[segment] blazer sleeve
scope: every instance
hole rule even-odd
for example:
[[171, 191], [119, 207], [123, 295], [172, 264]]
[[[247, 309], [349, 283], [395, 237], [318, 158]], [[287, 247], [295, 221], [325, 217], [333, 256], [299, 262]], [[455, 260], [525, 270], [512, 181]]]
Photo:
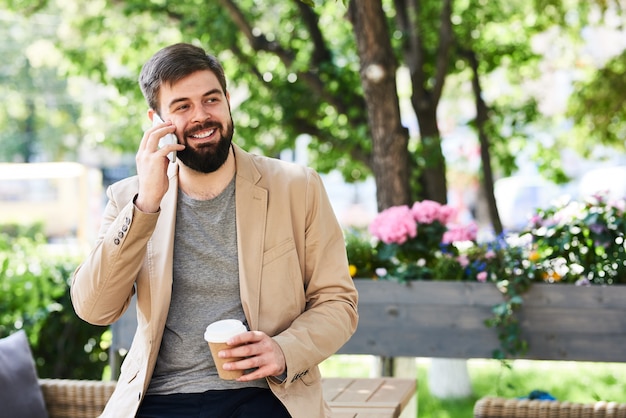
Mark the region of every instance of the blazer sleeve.
[[108, 202], [105, 208], [101, 226], [94, 248], [73, 274], [70, 291], [72, 302], [77, 315], [86, 321], [95, 325], [108, 325], [120, 318], [127, 308], [134, 293], [134, 285], [145, 258], [147, 244], [153, 232], [159, 215], [143, 213], [134, 207], [135, 189], [126, 183], [114, 185], [107, 189]]

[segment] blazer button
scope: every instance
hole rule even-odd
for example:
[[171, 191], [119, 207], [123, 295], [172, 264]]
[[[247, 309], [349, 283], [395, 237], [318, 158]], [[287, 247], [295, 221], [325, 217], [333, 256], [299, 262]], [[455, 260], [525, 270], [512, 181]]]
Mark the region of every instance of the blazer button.
[[126, 232], [128, 230], [128, 226], [125, 224], [126, 225], [122, 225], [121, 230], [122, 228], [122, 231]]
[[115, 238], [114, 240], [114, 244], [117, 245], [121, 244], [120, 243], [120, 239], [119, 238]]
[[119, 238], [123, 238], [124, 237], [124, 233], [120, 231], [119, 233], [118, 231], [118, 236]]

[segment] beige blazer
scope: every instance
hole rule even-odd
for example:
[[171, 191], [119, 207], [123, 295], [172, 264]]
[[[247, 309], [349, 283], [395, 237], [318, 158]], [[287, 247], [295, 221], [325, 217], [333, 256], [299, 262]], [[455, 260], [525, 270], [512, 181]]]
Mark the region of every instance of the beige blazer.
[[[329, 417], [329, 409], [323, 400], [318, 364], [339, 349], [351, 336], [357, 325], [357, 293], [349, 273], [343, 236], [320, 178], [313, 170], [286, 162], [253, 155], [235, 147], [236, 167], [236, 211], [241, 297], [246, 318], [251, 329], [263, 331], [274, 338], [285, 354], [288, 376], [283, 383], [267, 378], [271, 389], [295, 418]], [[123, 363], [116, 388], [102, 416], [115, 418], [134, 417], [153, 373], [170, 303], [172, 278], [173, 242], [178, 186], [177, 165], [170, 165], [170, 185], [157, 214], [142, 213], [134, 207], [133, 200], [138, 191], [138, 179], [132, 176], [113, 185], [107, 191], [108, 201], [96, 245], [90, 254], [74, 273], [71, 288], [72, 302], [79, 317], [92, 324], [109, 325], [121, 317], [136, 291], [138, 327], [131, 347]]]

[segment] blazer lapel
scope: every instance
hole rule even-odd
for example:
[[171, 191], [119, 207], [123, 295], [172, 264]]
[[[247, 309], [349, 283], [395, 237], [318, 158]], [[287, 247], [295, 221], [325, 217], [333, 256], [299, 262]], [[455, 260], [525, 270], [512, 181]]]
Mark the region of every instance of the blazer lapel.
[[163, 330], [168, 310], [162, 307], [169, 307], [170, 302], [173, 276], [173, 249], [175, 236], [176, 210], [178, 187], [177, 165], [171, 163], [168, 168], [169, 188], [161, 202], [161, 212], [153, 235], [149, 242], [148, 255], [150, 262], [154, 267], [154, 275], [151, 279], [151, 311], [153, 315], [158, 313], [158, 320], [151, 323], [159, 325], [153, 330]]
[[257, 329], [258, 325], [259, 311], [260, 280], [262, 267], [266, 225], [268, 194], [267, 190], [256, 185], [261, 176], [248, 155], [242, 150], [235, 146], [235, 153], [237, 165], [236, 192], [236, 215], [240, 286], [240, 294], [243, 308], [251, 330]]

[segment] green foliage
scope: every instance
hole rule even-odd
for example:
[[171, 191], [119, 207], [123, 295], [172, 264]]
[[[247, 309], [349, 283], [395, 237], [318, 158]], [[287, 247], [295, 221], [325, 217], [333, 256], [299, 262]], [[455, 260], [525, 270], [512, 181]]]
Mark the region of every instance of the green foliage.
[[[304, 134], [311, 138], [309, 164], [323, 173], [338, 168], [348, 181], [361, 180], [368, 174], [369, 137], [359, 79], [359, 63], [348, 22], [341, 16], [346, 6], [336, 2], [320, 2], [312, 9], [313, 2], [305, 1], [302, 6], [289, 2], [264, 3], [263, 7], [251, 0], [239, 1], [236, 5], [241, 21], [234, 21], [232, 12], [218, 2], [184, 2], [170, 3], [129, 0], [115, 5], [100, 3], [85, 10], [76, 2], [68, 2], [66, 19], [69, 23], [62, 47], [71, 62], [67, 73], [74, 76], [86, 74], [100, 83], [115, 87], [116, 92], [87, 112], [107, 115], [107, 125], [96, 125], [90, 136], [117, 150], [135, 152], [142, 130], [146, 128], [145, 103], [135, 82], [141, 66], [159, 48], [178, 41], [190, 42], [201, 45], [220, 58], [225, 68], [233, 101], [233, 112], [238, 145], [273, 157], [286, 148], [293, 148], [297, 137]], [[325, 29], [318, 45], [311, 42], [319, 25]], [[242, 32], [242, 24], [255, 29], [253, 34]]]
[[107, 363], [106, 342], [102, 340], [102, 335], [107, 329], [90, 325], [79, 319], [74, 312], [71, 304], [68, 281], [78, 262], [75, 258], [56, 251], [46, 243], [40, 228], [28, 227], [3, 226], [0, 230], [17, 232], [18, 236], [0, 231], [0, 338], [21, 329], [25, 330], [29, 338], [38, 371], [40, 377], [100, 379]]
[[604, 67], [591, 73], [588, 77], [575, 83], [576, 94], [572, 95], [569, 100], [567, 115], [575, 121], [577, 127], [574, 138], [568, 137], [568, 142], [574, 140], [577, 150], [584, 155], [590, 155], [598, 144], [613, 146], [623, 151], [626, 137], [626, 111], [623, 94], [626, 90], [626, 50], [623, 53], [608, 61]]
[[375, 278], [376, 274], [375, 270], [380, 264], [376, 250], [372, 244], [371, 238], [367, 232], [361, 229], [353, 228], [345, 231], [345, 236], [347, 255], [350, 261], [351, 277]]
[[587, 197], [580, 201], [564, 199], [545, 209], [539, 209], [526, 230], [521, 234], [531, 237], [534, 251], [532, 257], [544, 281], [586, 284], [626, 284], [626, 252], [625, 245], [626, 223], [625, 200], [612, 200], [602, 194]]
[[0, 95], [4, 98], [0, 106], [0, 161], [30, 162], [37, 155], [43, 154], [56, 161], [74, 158], [76, 154], [77, 139], [82, 134], [77, 125], [80, 113], [78, 102], [68, 93], [68, 81], [58, 73], [58, 68], [63, 60], [62, 56], [54, 47], [54, 30], [59, 23], [59, 17], [52, 14], [38, 15], [27, 18], [21, 15], [0, 9], [0, 37], [3, 41], [0, 50], [4, 58], [0, 67]]

